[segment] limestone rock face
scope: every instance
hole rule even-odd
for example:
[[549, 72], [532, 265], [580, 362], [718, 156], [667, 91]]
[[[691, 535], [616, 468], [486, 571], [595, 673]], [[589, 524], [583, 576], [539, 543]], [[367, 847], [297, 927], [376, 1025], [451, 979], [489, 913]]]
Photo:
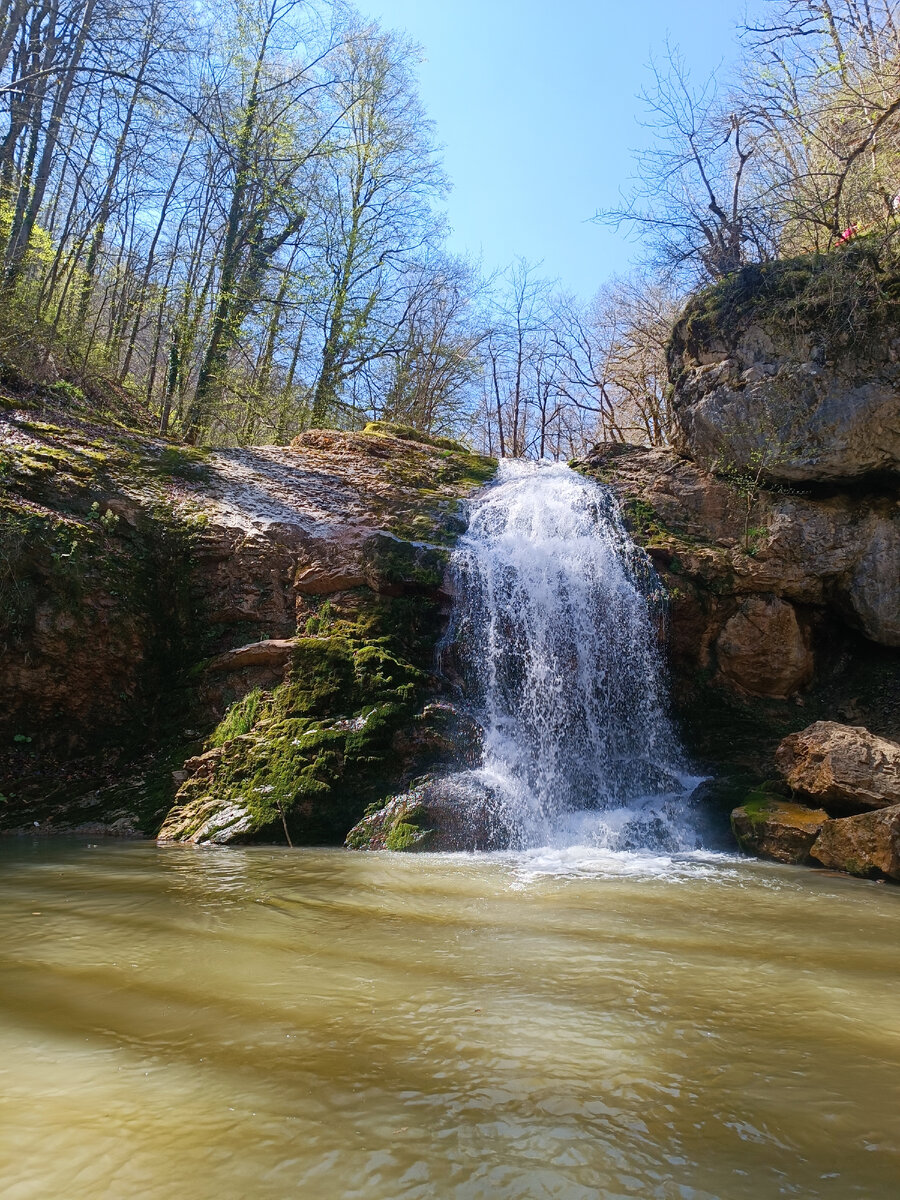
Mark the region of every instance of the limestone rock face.
[[[61, 830], [134, 803], [134, 825], [155, 834], [179, 789], [163, 838], [218, 843], [268, 835], [283, 840], [283, 815], [292, 837], [339, 842], [370, 800], [403, 786], [441, 756], [440, 714], [421, 715], [434, 696], [433, 653], [447, 616], [443, 577], [448, 551], [464, 524], [457, 510], [465, 498], [492, 477], [496, 464], [456, 443], [381, 424], [362, 432], [310, 431], [288, 446], [195, 451], [146, 434], [97, 426], [74, 414], [7, 407], [0, 414], [4, 468], [0, 542], [7, 577], [0, 580], [0, 685], [7, 700], [0, 715], [0, 827], [16, 826], [24, 816]], [[89, 810], [74, 801], [88, 788], [97, 795]]]
[[[628, 530], [649, 555], [669, 594], [665, 633], [674, 707], [689, 751], [705, 770], [734, 780], [729, 793], [737, 797], [771, 774], [771, 758], [784, 737], [818, 718], [843, 720], [900, 741], [900, 643], [900, 507], [896, 490], [882, 481], [865, 488], [816, 490], [807, 494], [764, 485], [747, 490], [673, 451], [602, 442], [576, 466], [617, 494]], [[798, 721], [801, 705], [809, 715]]]
[[813, 672], [813, 658], [808, 642], [808, 637], [797, 618], [796, 611], [790, 603], [769, 594], [745, 598], [737, 613], [726, 622], [717, 638], [716, 647], [720, 669], [727, 680], [750, 695], [786, 698], [792, 695], [811, 679]]
[[793, 864], [808, 863], [813, 845], [828, 820], [828, 815], [823, 809], [814, 809], [774, 798], [751, 801], [735, 809], [731, 817], [732, 829], [739, 844], [745, 852], [776, 861]]
[[776, 753], [776, 765], [791, 789], [834, 813], [842, 814], [884, 808], [900, 804], [900, 745], [870, 733], [867, 729], [828, 721], [819, 721], [783, 740]]
[[828, 867], [866, 878], [886, 877], [900, 880], [900, 804], [872, 812], [826, 822], [810, 850], [812, 858]]
[[797, 360], [766, 347], [755, 362], [743, 345], [715, 365], [686, 360], [676, 396], [676, 447], [705, 466], [714, 462], [752, 473], [761, 462], [770, 478], [796, 483], [844, 482], [900, 470], [900, 367], [895, 363], [881, 363], [873, 377], [868, 366], [863, 377], [846, 366]]
[[[896, 599], [900, 577], [900, 503], [891, 491], [804, 496], [759, 487], [749, 499], [735, 486], [672, 451], [601, 443], [579, 464], [588, 474], [611, 487], [622, 503], [627, 523], [637, 541], [645, 547], [675, 595], [672, 613], [673, 650], [676, 658], [692, 658], [704, 667], [718, 667], [715, 644], [723, 627], [751, 597], [764, 596], [829, 613], [873, 641], [886, 646], [900, 646], [900, 605]], [[793, 632], [797, 687], [808, 679], [797, 633]], [[781, 681], [774, 676], [765, 689], [757, 688], [754, 695], [784, 695]], [[782, 610], [781, 622], [791, 626], [790, 615]], [[722, 646], [733, 643], [729, 634]]]
[[707, 468], [713, 464], [787, 483], [836, 484], [895, 476], [900, 472], [900, 348], [890, 293], [893, 282], [872, 261], [847, 256], [824, 259], [800, 259], [746, 268], [691, 298], [673, 329], [668, 356], [677, 449]]

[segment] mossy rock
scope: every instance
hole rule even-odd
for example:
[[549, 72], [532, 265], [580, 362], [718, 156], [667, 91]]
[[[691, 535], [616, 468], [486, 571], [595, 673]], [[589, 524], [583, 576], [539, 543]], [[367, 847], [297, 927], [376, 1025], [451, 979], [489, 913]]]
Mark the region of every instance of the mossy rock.
[[425, 813], [422, 788], [391, 798], [383, 805], [369, 812], [348, 833], [345, 842], [346, 848], [357, 850], [406, 852], [426, 849], [433, 831], [424, 823]]
[[[386, 793], [403, 768], [394, 751], [395, 736], [414, 719], [429, 680], [423, 661], [430, 657], [433, 639], [397, 632], [411, 606], [411, 597], [387, 598], [359, 589], [360, 612], [353, 622], [328, 609], [318, 619], [316, 636], [298, 637], [285, 683], [269, 692], [258, 690], [233, 705], [209, 740], [210, 750], [181, 789], [160, 834], [162, 840], [223, 840], [216, 812], [228, 810], [231, 829], [239, 840], [286, 835], [296, 845], [340, 841], [368, 804]], [[421, 618], [434, 632], [436, 623], [432, 600], [422, 596], [418, 602]], [[241, 821], [233, 817], [238, 808], [245, 814]]]
[[759, 325], [780, 340], [809, 336], [830, 355], [852, 354], [857, 357], [882, 345], [886, 335], [900, 324], [900, 263], [882, 254], [879, 246], [870, 239], [861, 238], [851, 246], [823, 254], [811, 254], [744, 267], [692, 296], [674, 327], [667, 351], [670, 379], [676, 383], [685, 368], [685, 359], [697, 359], [716, 343], [732, 348], [750, 325]]
[[762, 787], [751, 792], [743, 805], [735, 809], [731, 818], [732, 830], [739, 845], [746, 853], [784, 863], [801, 864], [810, 862], [810, 851], [828, 818], [827, 812], [797, 804]]
[[410, 426], [398, 423], [382, 421], [367, 422], [363, 430], [364, 434], [386, 437], [393, 437], [402, 440], [417, 442], [428, 446], [453, 452], [466, 454], [471, 453], [469, 448], [457, 440], [427, 433]]

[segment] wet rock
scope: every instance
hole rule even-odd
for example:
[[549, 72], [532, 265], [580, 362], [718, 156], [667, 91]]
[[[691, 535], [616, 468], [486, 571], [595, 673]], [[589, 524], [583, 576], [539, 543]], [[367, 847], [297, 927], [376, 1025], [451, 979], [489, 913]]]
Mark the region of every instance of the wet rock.
[[427, 703], [415, 718], [401, 727], [393, 738], [393, 749], [401, 762], [427, 761], [431, 764], [430, 770], [459, 768], [464, 766], [475, 767], [481, 760], [483, 741], [483, 730], [476, 720], [462, 709], [444, 700], [435, 700]]
[[170, 811], [157, 839], [160, 844], [178, 842], [196, 845], [221, 845], [236, 844], [246, 840], [255, 831], [254, 817], [241, 796], [228, 803], [222, 804], [211, 800], [204, 804], [177, 806]]
[[752, 797], [743, 805], [734, 810], [731, 817], [732, 830], [740, 846], [746, 853], [784, 863], [801, 864], [808, 863], [812, 847], [828, 819], [828, 815], [823, 809], [813, 809], [762, 793]]
[[[183, 777], [176, 798], [176, 803], [167, 814], [157, 839], [160, 844], [183, 842], [198, 845], [225, 845], [245, 841], [255, 830], [254, 818], [244, 796], [236, 795], [225, 801], [207, 795], [207, 790], [227, 752], [227, 746], [218, 746], [187, 760], [178, 775]], [[249, 745], [252, 740], [246, 737], [242, 740]]]
[[887, 878], [900, 880], [900, 804], [872, 812], [828, 821], [823, 827], [810, 851], [812, 858], [828, 867], [866, 878]]
[[797, 617], [796, 611], [790, 603], [771, 595], [747, 597], [735, 615], [725, 623], [715, 644], [720, 671], [729, 682], [752, 696], [779, 698], [788, 698], [810, 681], [813, 673], [813, 658], [807, 635]]
[[428, 781], [406, 793], [392, 798], [381, 808], [363, 818], [347, 835], [346, 847], [355, 850], [436, 851], [470, 851], [502, 848], [509, 845], [510, 833], [498, 816], [498, 807], [490, 790], [464, 774]]
[[818, 721], [800, 732], [789, 735], [780, 743], [775, 757], [776, 765], [792, 790], [839, 815], [856, 813], [900, 804], [900, 744], [877, 736], [860, 726], [850, 726], [828, 721]]

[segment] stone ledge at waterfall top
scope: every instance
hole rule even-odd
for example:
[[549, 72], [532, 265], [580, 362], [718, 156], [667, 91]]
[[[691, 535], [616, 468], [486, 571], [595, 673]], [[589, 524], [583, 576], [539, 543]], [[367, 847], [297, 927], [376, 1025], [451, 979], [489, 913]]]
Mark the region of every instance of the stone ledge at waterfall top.
[[[3, 612], [7, 648], [0, 670], [6, 696], [0, 742], [0, 828], [53, 830], [127, 817], [131, 827], [155, 834], [180, 787], [178, 836], [192, 837], [203, 827], [218, 841], [257, 837], [267, 829], [284, 841], [284, 816], [293, 838], [340, 841], [367, 804], [448, 757], [445, 717], [431, 701], [433, 648], [445, 625], [446, 600], [441, 591], [446, 552], [462, 528], [458, 503], [492, 476], [497, 464], [446, 441], [377, 425], [364, 433], [310, 432], [288, 447], [199, 452], [130, 431], [95, 426], [48, 405], [2, 412], [3, 491], [0, 529], [7, 566]], [[342, 779], [357, 790], [339, 813], [334, 806], [335, 784]], [[295, 820], [287, 789], [299, 781]]]

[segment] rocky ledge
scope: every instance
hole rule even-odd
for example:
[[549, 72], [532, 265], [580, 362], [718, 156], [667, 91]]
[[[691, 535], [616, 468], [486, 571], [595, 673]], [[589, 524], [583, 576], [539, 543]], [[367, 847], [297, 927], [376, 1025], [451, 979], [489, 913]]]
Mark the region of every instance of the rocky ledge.
[[124, 428], [101, 427], [48, 401], [23, 408], [8, 402], [0, 430], [0, 540], [3, 552], [0, 681], [7, 697], [0, 732], [0, 830], [108, 827], [186, 841], [220, 843], [259, 837], [338, 843], [370, 803], [404, 786], [435, 763], [452, 762], [449, 718], [433, 677], [434, 648], [447, 618], [443, 579], [448, 551], [462, 527], [460, 503], [493, 475], [495, 464], [456, 443], [396, 427], [372, 426], [362, 433], [309, 431], [290, 446], [200, 452]]
[[738, 842], [747, 852], [782, 862], [820, 865], [862, 877], [900, 880], [900, 744], [870, 734], [866, 729], [822, 721], [784, 739], [774, 759], [791, 801], [776, 794], [772, 785], [762, 789], [732, 813], [732, 826]]
[[862, 247], [846, 253], [802, 258], [747, 267], [693, 298], [674, 327], [668, 353], [670, 378], [674, 386], [675, 448], [700, 463], [794, 485], [897, 483], [900, 472], [900, 311], [897, 276]]

